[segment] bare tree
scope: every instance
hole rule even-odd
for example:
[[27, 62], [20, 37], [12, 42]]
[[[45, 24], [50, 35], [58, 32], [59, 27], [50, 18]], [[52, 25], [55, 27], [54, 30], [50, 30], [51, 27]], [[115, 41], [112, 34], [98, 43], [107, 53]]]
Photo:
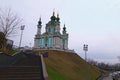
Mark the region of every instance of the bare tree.
[[91, 64], [95, 66], [99, 65], [98, 64], [98, 62], [92, 59], [88, 59], [87, 61]]
[[16, 33], [16, 31], [19, 27], [21, 23], [22, 19], [19, 18], [16, 14], [11, 11], [11, 9], [8, 9], [4, 10], [0, 9], [0, 32], [3, 32], [4, 33], [6, 38], [11, 36], [12, 35]]

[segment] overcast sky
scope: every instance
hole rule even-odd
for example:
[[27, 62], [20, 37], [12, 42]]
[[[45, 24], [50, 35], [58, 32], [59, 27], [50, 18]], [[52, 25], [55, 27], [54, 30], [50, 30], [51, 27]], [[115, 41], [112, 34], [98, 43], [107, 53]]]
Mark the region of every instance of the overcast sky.
[[[119, 62], [117, 58], [120, 54], [120, 0], [0, 0], [0, 7], [3, 9], [7, 8], [11, 8], [13, 12], [17, 13], [23, 20], [22, 24], [26, 25], [24, 32], [22, 43], [22, 47], [23, 46], [27, 45], [30, 46], [30, 43], [34, 44], [34, 36], [36, 33], [37, 27], [36, 27], [38, 19], [39, 19], [40, 15], [42, 19], [42, 32], [44, 32], [45, 28], [45, 24], [49, 21], [54, 9], [55, 9], [56, 14], [56, 16], [58, 12], [60, 16], [61, 25], [61, 29], [62, 29], [65, 22], [67, 29], [68, 34], [69, 32], [69, 47], [70, 49], [74, 49], [81, 57], [84, 57], [83, 46], [83, 44], [88, 44], [89, 46], [88, 54], [88, 58], [94, 59], [100, 61], [108, 62], [111, 63], [115, 63]], [[14, 44], [17, 45], [19, 45], [20, 34], [19, 32], [17, 37], [12, 38], [10, 38], [14, 40]]]

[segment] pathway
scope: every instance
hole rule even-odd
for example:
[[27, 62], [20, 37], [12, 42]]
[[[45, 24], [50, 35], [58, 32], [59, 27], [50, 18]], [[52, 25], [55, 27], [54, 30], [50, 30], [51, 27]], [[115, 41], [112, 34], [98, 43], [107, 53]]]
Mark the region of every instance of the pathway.
[[[106, 76], [108, 77], [104, 77], [103, 80], [113, 80], [111, 76]], [[119, 80], [120, 80], [120, 78], [118, 79]]]
[[103, 80], [113, 80], [111, 76], [106, 76], [108, 77], [104, 77]]

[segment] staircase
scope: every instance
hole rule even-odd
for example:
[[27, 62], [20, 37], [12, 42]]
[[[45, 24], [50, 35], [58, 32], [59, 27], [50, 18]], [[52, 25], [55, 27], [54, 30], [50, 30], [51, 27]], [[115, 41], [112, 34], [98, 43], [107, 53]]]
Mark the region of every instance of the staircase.
[[42, 65], [40, 56], [33, 55], [29, 54], [24, 54], [22, 58], [21, 56], [21, 58], [16, 60], [17, 61], [13, 61], [15, 62], [11, 64], [13, 65], [6, 66], [2, 67], [4, 66], [0, 67], [0, 80], [44, 80], [43, 76]]
[[15, 66], [8, 66], [10, 67], [5, 67], [0, 69], [0, 80], [41, 80], [40, 74], [41, 75], [39, 67], [35, 67], [31, 66], [32, 67], [28, 66], [19, 66], [13, 67]]

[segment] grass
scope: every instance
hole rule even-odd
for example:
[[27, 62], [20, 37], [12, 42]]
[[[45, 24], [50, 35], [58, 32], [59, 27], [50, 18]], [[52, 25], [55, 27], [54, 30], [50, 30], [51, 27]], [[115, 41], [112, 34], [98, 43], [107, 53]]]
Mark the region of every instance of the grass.
[[55, 69], [47, 65], [46, 68], [47, 66], [47, 70], [49, 75], [49, 79], [52, 80], [72, 80], [62, 74], [58, 72], [55, 70], [53, 70]]
[[44, 50], [46, 51], [37, 51], [40, 52], [48, 52], [49, 54], [48, 53], [48, 58], [44, 58], [45, 63], [46, 65], [49, 78], [49, 80], [95, 80], [100, 74], [99, 69], [93, 66], [88, 63], [85, 62], [81, 57], [74, 53], [65, 52], [61, 51], [47, 50], [48, 51]]

